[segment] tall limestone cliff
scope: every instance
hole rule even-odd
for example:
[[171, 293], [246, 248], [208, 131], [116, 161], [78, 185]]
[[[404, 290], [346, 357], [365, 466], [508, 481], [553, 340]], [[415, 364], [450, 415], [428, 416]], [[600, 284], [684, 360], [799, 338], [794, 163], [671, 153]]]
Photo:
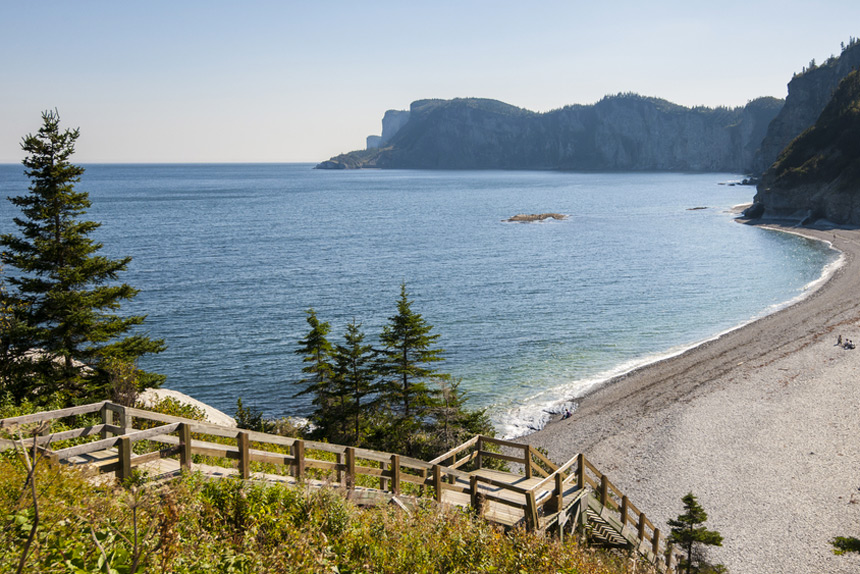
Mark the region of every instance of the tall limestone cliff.
[[784, 218], [809, 222], [824, 219], [840, 224], [860, 225], [860, 70], [850, 73], [844, 78], [814, 125], [794, 140], [782, 153], [777, 160], [763, 175], [753, 205], [747, 212], [750, 217]]
[[860, 42], [852, 39], [838, 58], [832, 57], [818, 67], [813, 64], [795, 77], [788, 83], [788, 94], [783, 108], [771, 123], [759, 151], [755, 157], [752, 168], [755, 174], [764, 172], [777, 158], [782, 150], [796, 137], [813, 125], [829, 101], [840, 81], [854, 69], [860, 67]]
[[391, 137], [377, 148], [343, 154], [319, 165], [323, 168], [381, 167], [386, 168], [458, 169], [532, 169], [720, 171], [747, 171], [770, 122], [782, 106], [782, 100], [762, 97], [741, 108], [686, 108], [661, 99], [624, 94], [605, 98], [594, 105], [575, 105], [544, 113], [536, 113], [497, 101], [484, 99], [424, 100], [413, 102], [404, 122]]

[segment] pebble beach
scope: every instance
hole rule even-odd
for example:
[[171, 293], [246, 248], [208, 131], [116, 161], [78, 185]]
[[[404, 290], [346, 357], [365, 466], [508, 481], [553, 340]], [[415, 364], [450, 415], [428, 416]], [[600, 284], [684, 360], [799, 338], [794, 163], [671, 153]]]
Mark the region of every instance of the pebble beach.
[[[795, 304], [674, 357], [647, 366], [608, 382], [582, 399], [572, 417], [549, 424], [542, 430], [518, 440], [546, 448], [552, 459], [564, 462], [581, 451], [662, 530], [667, 531], [666, 521], [682, 512], [681, 498], [692, 490], [709, 515], [707, 526], [723, 534], [723, 547], [709, 550], [710, 561], [726, 565], [732, 574], [855, 573], [860, 571], [860, 555], [834, 556], [829, 541], [836, 536], [860, 536], [860, 350], [837, 345], [838, 337], [860, 342], [860, 230], [771, 227], [827, 241], [842, 253], [841, 264], [816, 291]], [[755, 269], [738, 269], [738, 273], [754, 273]]]

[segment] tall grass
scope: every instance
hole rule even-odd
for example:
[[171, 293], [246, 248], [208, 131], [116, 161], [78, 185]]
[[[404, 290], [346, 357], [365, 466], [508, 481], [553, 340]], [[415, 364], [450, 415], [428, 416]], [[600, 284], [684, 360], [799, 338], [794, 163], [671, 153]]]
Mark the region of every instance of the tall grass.
[[[40, 527], [27, 558], [25, 572], [186, 573], [218, 572], [329, 573], [458, 573], [474, 572], [618, 574], [631, 565], [621, 557], [519, 530], [506, 533], [464, 510], [441, 508], [430, 502], [407, 513], [394, 507], [358, 509], [336, 489], [309, 490], [281, 485], [244, 483], [237, 480], [209, 480], [198, 474], [187, 474], [168, 483], [148, 483], [132, 487], [92, 485], [75, 469], [48, 466], [43, 460], [35, 475], [39, 499]], [[0, 455], [0, 549], [0, 572], [15, 572], [33, 523], [34, 508], [25, 488], [27, 472], [12, 450]]]

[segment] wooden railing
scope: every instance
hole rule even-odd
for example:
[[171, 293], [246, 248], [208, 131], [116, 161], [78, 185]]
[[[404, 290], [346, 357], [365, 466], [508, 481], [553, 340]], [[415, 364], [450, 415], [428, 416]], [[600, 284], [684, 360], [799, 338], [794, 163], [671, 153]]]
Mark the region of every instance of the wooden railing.
[[[364, 484], [379, 480], [374, 489], [399, 495], [407, 484], [411, 494], [422, 496], [432, 490], [435, 501], [444, 502], [446, 493], [468, 495], [466, 503], [480, 513], [488, 503], [515, 508], [522, 512], [523, 522], [529, 530], [544, 530], [554, 526], [561, 535], [569, 516], [583, 525], [589, 511], [600, 517], [629, 545], [653, 562], [661, 572], [671, 570], [671, 547], [669, 563], [663, 558], [661, 532], [614, 484], [581, 454], [558, 466], [531, 446], [485, 436], [477, 436], [428, 462], [409, 457], [366, 449], [312, 441], [226, 427], [104, 402], [0, 420], [0, 431], [74, 416], [100, 413], [101, 422], [66, 431], [32, 437], [50, 461], [59, 462], [112, 448], [117, 450], [116, 460], [98, 465], [99, 473], [112, 473], [121, 480], [132, 476], [136, 467], [160, 459], [179, 456], [180, 468], [191, 469], [194, 454], [235, 461], [238, 477], [252, 479], [251, 462], [260, 462], [283, 467], [296, 481], [314, 478], [355, 491], [358, 477], [365, 475]], [[494, 474], [469, 473], [461, 469], [469, 463], [474, 470], [483, 469], [490, 458], [521, 465], [525, 479], [540, 479], [537, 483], [513, 484]], [[54, 450], [42, 446], [72, 439], [96, 438], [85, 443]], [[134, 445], [143, 441], [153, 450], [137, 454], [133, 452]], [[0, 450], [16, 446], [16, 441], [0, 438]], [[157, 425], [143, 430], [135, 429], [133, 424]], [[206, 436], [227, 442], [214, 442]], [[264, 450], [268, 447], [287, 452]]]

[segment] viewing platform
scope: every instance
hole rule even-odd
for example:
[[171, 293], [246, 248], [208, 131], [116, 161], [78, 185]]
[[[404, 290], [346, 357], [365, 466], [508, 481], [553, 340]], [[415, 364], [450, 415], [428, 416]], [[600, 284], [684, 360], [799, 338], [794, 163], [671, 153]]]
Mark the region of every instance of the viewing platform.
[[[406, 510], [428, 496], [440, 504], [468, 508], [490, 522], [508, 529], [518, 527], [563, 537], [579, 527], [591, 544], [634, 551], [664, 572], [672, 572], [675, 557], [662, 538], [660, 530], [581, 454], [558, 466], [529, 445], [478, 435], [431, 461], [377, 451], [225, 427], [105, 402], [0, 420], [0, 432], [9, 438], [0, 438], [0, 449], [26, 448], [55, 464], [74, 466], [92, 473], [92, 480], [124, 480], [143, 474], [148, 480], [166, 480], [190, 470], [210, 477], [287, 483], [306, 488], [339, 488], [358, 505], [395, 504]], [[51, 421], [84, 416], [90, 424], [59, 432], [51, 432]]]

